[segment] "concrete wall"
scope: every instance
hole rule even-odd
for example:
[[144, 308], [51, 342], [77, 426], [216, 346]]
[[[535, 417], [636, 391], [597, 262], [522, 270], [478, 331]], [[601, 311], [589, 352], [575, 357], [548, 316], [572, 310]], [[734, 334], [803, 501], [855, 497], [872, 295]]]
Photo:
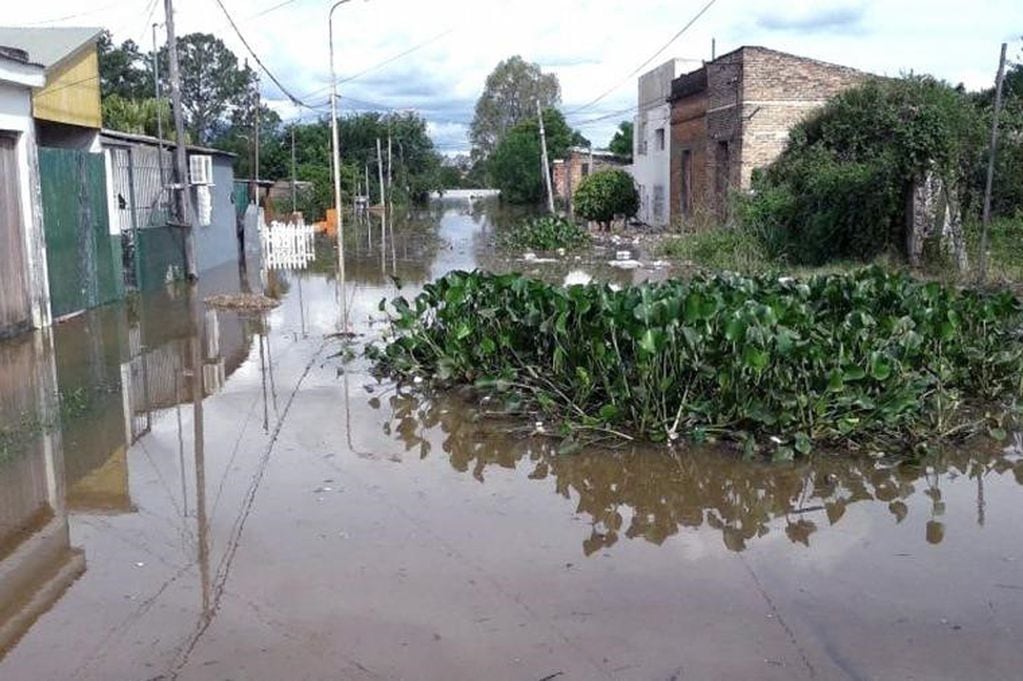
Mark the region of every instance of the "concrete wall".
[[670, 219], [669, 200], [671, 151], [671, 106], [666, 102], [671, 93], [671, 82], [681, 70], [683, 64], [678, 60], [671, 60], [642, 75], [639, 79], [637, 97], [638, 112], [634, 119], [633, 175], [640, 195], [640, 209], [637, 217], [641, 221], [654, 226], [665, 226]]
[[6, 76], [24, 82], [31, 82], [31, 75], [5, 73], [6, 65], [0, 65], [0, 129], [16, 133], [18, 137], [16, 150], [18, 163], [20, 191], [20, 211], [23, 223], [24, 261], [27, 267], [26, 275], [31, 301], [32, 324], [37, 328], [47, 326], [51, 323], [45, 238], [42, 213], [35, 129], [31, 115], [31, 91], [27, 86], [6, 80]]

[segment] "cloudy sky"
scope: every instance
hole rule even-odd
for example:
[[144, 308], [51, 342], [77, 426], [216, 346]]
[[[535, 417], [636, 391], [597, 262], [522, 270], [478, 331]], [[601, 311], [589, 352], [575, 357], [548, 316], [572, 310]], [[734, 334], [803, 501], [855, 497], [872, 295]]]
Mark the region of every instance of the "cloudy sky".
[[[636, 79], [628, 75], [653, 56], [707, 4], [706, 0], [354, 0], [335, 12], [337, 67], [341, 77], [357, 76], [341, 85], [342, 109], [416, 109], [428, 119], [437, 145], [447, 154], [467, 151], [466, 129], [487, 73], [501, 60], [516, 53], [559, 75], [568, 119], [597, 145], [606, 145], [618, 121], [629, 117], [636, 102]], [[691, 59], [693, 69], [710, 56], [712, 39], [716, 39], [718, 55], [744, 45], [760, 45], [882, 74], [929, 73], [975, 89], [993, 81], [1000, 41], [1010, 41], [1011, 57], [1023, 60], [1023, 2], [1008, 0], [717, 0], [696, 23], [651, 62], [653, 66], [672, 57]], [[291, 93], [317, 106], [326, 102], [329, 69], [326, 15], [330, 0], [221, 0], [254, 50]], [[151, 23], [163, 21], [163, 0], [44, 0], [35, 3], [4, 1], [3, 24], [91, 25], [108, 27], [118, 41], [129, 37], [149, 49]], [[240, 57], [247, 53], [215, 0], [175, 0], [178, 34], [200, 31], [220, 35]], [[273, 84], [263, 78], [263, 94], [286, 119], [316, 114], [294, 108]], [[596, 103], [583, 107], [609, 89], [611, 93]]]

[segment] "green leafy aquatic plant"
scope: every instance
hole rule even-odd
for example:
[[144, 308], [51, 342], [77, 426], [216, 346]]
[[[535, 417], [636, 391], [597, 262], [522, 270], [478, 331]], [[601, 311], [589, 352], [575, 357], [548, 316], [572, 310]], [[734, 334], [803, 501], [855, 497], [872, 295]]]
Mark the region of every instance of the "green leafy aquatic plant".
[[588, 231], [573, 221], [562, 217], [550, 216], [545, 216], [528, 220], [521, 223], [512, 231], [504, 235], [501, 240], [503, 246], [515, 248], [526, 248], [541, 251], [553, 251], [560, 248], [571, 249], [581, 246], [589, 242], [590, 238]]
[[984, 427], [983, 413], [967, 408], [1014, 399], [1023, 388], [1023, 308], [1012, 294], [961, 291], [873, 268], [850, 274], [813, 277], [805, 281], [729, 275], [638, 285], [617, 290], [598, 284], [562, 288], [514, 274], [454, 272], [429, 285], [415, 300], [392, 300], [394, 337], [372, 353], [383, 368], [400, 377], [427, 377], [444, 384], [474, 385], [479, 390], [512, 398], [525, 407], [547, 413], [564, 424], [567, 431], [666, 441], [726, 437], [742, 442], [749, 453], [765, 447], [781, 459], [808, 453], [815, 445], [853, 445], [905, 449], [925, 440], [947, 438]]

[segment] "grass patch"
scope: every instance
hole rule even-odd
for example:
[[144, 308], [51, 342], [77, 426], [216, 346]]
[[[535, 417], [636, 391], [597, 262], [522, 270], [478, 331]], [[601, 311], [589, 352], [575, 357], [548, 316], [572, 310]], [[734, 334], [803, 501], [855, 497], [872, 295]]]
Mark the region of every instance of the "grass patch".
[[587, 230], [571, 220], [565, 218], [552, 216], [546, 216], [527, 220], [521, 223], [505, 235], [501, 242], [503, 246], [513, 248], [522, 248], [540, 251], [554, 251], [562, 248], [567, 249], [574, 249], [589, 243], [590, 236]]
[[731, 275], [632, 286], [618, 290], [599, 284], [562, 288], [517, 275], [454, 272], [429, 285], [412, 302], [399, 297], [392, 302], [394, 336], [386, 346], [369, 350], [382, 368], [402, 378], [427, 377], [446, 385], [469, 385], [503, 398], [521, 411], [545, 413], [560, 422], [569, 443], [582, 436], [646, 439], [656, 442], [724, 437], [742, 442], [747, 452], [765, 451], [783, 460], [821, 445], [876, 447], [899, 452], [915, 444], [960, 436], [988, 427], [1001, 436], [1000, 415], [990, 418], [972, 408], [1017, 398], [1023, 387], [1023, 306], [1012, 294], [963, 291], [871, 268], [851, 274], [816, 276], [804, 281]]
[[762, 273], [771, 270], [772, 264], [761, 244], [756, 237], [741, 229], [716, 228], [710, 230], [669, 237], [660, 244], [659, 252], [662, 256], [687, 262], [703, 268], [731, 271], [747, 274]]

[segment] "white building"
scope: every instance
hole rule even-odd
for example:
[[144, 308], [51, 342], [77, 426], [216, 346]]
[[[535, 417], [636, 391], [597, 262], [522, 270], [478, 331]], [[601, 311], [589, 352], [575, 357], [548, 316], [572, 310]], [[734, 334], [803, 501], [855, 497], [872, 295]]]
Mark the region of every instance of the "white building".
[[671, 106], [668, 102], [673, 79], [684, 72], [683, 60], [673, 59], [640, 76], [638, 83], [637, 114], [634, 119], [634, 142], [632, 171], [640, 196], [639, 220], [650, 225], [660, 227], [666, 226], [670, 220], [668, 193], [670, 185]]
[[41, 88], [45, 83], [44, 66], [32, 63], [24, 51], [0, 45], [0, 337], [49, 325], [50, 313], [46, 260], [35, 132], [32, 111], [33, 88]]

